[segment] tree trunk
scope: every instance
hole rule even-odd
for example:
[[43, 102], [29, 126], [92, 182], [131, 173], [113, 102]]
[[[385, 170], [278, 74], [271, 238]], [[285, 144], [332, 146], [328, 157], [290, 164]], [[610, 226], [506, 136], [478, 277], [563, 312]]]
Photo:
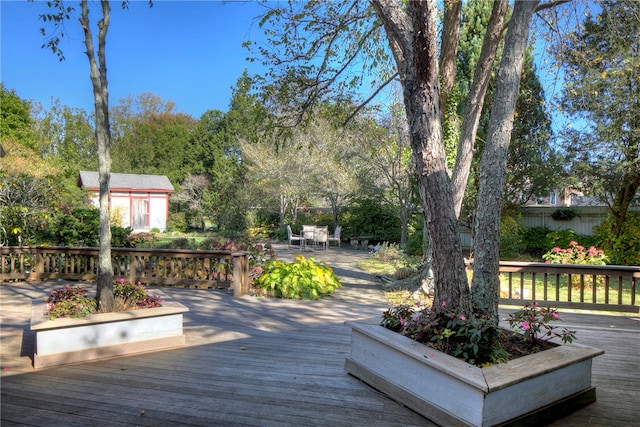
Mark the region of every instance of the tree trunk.
[[455, 84], [456, 70], [457, 52], [460, 30], [460, 24], [462, 5], [462, 0], [444, 0], [444, 12], [442, 45], [440, 61], [440, 67], [442, 79], [441, 83], [442, 87], [440, 97], [440, 111], [445, 113], [449, 96]]
[[108, 30], [110, 9], [109, 2], [105, 0], [100, 1], [102, 12], [102, 18], [98, 23], [98, 56], [99, 66], [96, 61], [92, 34], [89, 23], [89, 12], [87, 0], [82, 0], [81, 5], [81, 13], [80, 22], [84, 32], [86, 53], [89, 60], [91, 81], [93, 89], [96, 120], [96, 136], [98, 151], [100, 218], [97, 294], [98, 308], [102, 311], [113, 311], [114, 307], [113, 284], [113, 271], [111, 253], [110, 206], [110, 170], [111, 166], [110, 149], [110, 131], [108, 111], [107, 70], [106, 68], [105, 47], [106, 35]]
[[508, 7], [508, 0], [495, 0], [478, 61], [475, 68], [473, 81], [465, 105], [461, 133], [457, 151], [456, 161], [452, 177], [454, 192], [455, 213], [459, 218], [473, 158], [475, 140], [486, 93], [498, 48], [503, 32], [504, 21]]
[[509, 23], [507, 36], [498, 74], [498, 82], [492, 107], [487, 141], [481, 161], [480, 182], [475, 226], [474, 255], [474, 269], [471, 295], [476, 313], [498, 320], [499, 278], [499, 233], [509, 144], [512, 130], [523, 60], [527, 44], [530, 20], [539, 1], [523, 0], [516, 0], [513, 13]]
[[471, 311], [470, 295], [458, 233], [457, 220], [454, 209], [452, 186], [447, 172], [440, 103], [437, 32], [437, 0], [408, 2], [409, 14], [394, 0], [373, 0], [372, 4], [383, 22], [398, 69], [403, 89], [405, 108], [409, 124], [410, 139], [413, 153], [415, 157], [419, 192], [429, 239], [429, 246], [433, 254], [432, 262], [435, 292], [434, 304], [439, 305], [443, 303], [462, 314], [469, 315]]
[[625, 173], [623, 180], [623, 184], [618, 191], [612, 206], [612, 211], [614, 214], [614, 219], [611, 230], [612, 240], [617, 239], [621, 234], [628, 210], [640, 186], [640, 175], [633, 172]]

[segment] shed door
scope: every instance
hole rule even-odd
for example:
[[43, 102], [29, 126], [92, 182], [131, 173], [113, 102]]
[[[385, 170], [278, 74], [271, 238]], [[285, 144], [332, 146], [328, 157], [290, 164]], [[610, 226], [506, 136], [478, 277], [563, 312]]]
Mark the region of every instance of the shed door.
[[132, 201], [132, 229], [145, 229], [149, 227], [149, 203], [148, 199], [134, 198]]

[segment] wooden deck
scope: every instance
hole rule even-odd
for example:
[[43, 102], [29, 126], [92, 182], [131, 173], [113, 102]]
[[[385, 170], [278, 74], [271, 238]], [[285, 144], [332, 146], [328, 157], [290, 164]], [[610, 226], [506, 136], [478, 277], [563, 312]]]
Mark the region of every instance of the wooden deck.
[[[31, 298], [43, 298], [48, 291], [61, 283], [5, 283], [0, 285], [1, 353], [1, 426], [27, 425], [38, 426], [168, 426], [172, 425], [225, 426], [433, 426], [430, 422], [347, 374], [343, 368], [350, 344], [349, 330], [343, 323], [348, 320], [378, 318], [386, 303], [376, 280], [354, 267], [367, 252], [332, 248], [326, 252], [317, 252], [312, 255], [329, 263], [346, 286], [332, 296], [316, 301], [295, 301], [247, 297], [235, 298], [227, 291], [168, 288], [164, 292], [191, 309], [185, 316], [186, 346], [180, 349], [35, 371], [31, 366], [31, 339], [28, 329]], [[638, 409], [640, 390], [640, 318], [565, 313], [562, 322], [578, 331], [578, 342], [606, 349], [607, 353], [594, 361], [594, 380], [598, 397], [597, 402], [553, 424], [557, 426], [639, 426]], [[283, 259], [292, 252], [282, 251]]]

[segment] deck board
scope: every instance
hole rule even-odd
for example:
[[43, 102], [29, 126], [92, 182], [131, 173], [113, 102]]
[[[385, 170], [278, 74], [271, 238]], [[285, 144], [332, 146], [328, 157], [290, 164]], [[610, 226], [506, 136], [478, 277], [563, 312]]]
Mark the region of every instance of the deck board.
[[[191, 309], [185, 316], [186, 346], [178, 349], [39, 370], [31, 369], [28, 313], [21, 307], [30, 305], [31, 299], [42, 297], [55, 283], [13, 283], [0, 285], [2, 301], [0, 341], [2, 345], [1, 420], [3, 426], [31, 425], [36, 426], [174, 426], [434, 426], [430, 422], [344, 372], [344, 361], [349, 352], [350, 331], [343, 322], [361, 319], [376, 320], [387, 305], [376, 279], [360, 272], [353, 266], [365, 252], [331, 249], [325, 253], [313, 253], [317, 259], [325, 258], [346, 285], [332, 296], [318, 301], [294, 301], [247, 297], [235, 298], [227, 291], [168, 288], [164, 292]], [[563, 313], [563, 323], [578, 331], [578, 342], [606, 349], [606, 354], [594, 360], [593, 378], [597, 391], [597, 402], [552, 424], [556, 426], [577, 426], [590, 425], [608, 427], [638, 425], [637, 408], [640, 385], [640, 320], [628, 317]]]

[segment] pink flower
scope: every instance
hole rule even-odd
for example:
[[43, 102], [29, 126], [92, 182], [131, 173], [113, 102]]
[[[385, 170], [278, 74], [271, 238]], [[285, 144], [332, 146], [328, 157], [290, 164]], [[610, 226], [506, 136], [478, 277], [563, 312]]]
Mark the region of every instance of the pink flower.
[[576, 249], [580, 251], [584, 250], [585, 249], [584, 246], [579, 245], [575, 247], [577, 248]]
[[441, 307], [446, 307], [446, 301], [442, 301], [441, 303]]
[[558, 253], [556, 252], [561, 252], [562, 250], [562, 249], [558, 247], [554, 247], [553, 249], [552, 247], [552, 251]]
[[576, 241], [573, 241], [569, 242], [569, 244], [570, 246], [574, 246], [578, 245], [578, 242]]
[[523, 321], [521, 327], [522, 325], [522, 329], [526, 331], [530, 329], [530, 327], [531, 327], [529, 322], [527, 321]]
[[551, 314], [554, 319], [557, 320], [560, 318], [559, 313], [555, 312], [554, 312]]
[[466, 321], [466, 317], [464, 315], [460, 315], [460, 320], [465, 321]]
[[538, 302], [534, 301], [533, 300], [532, 305], [533, 307], [537, 307], [539, 305]]
[[124, 284], [125, 280], [124, 278], [120, 278], [119, 281], [120, 284]]

